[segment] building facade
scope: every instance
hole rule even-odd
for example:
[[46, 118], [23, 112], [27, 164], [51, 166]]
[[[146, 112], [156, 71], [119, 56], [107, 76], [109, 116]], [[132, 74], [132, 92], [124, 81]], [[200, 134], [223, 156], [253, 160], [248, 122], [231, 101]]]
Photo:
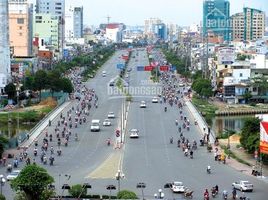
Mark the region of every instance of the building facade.
[[9, 31], [10, 39], [10, 46], [12, 54], [12, 56], [18, 57], [19, 56], [28, 56], [32, 55], [32, 13], [33, 8], [32, 4], [29, 4], [27, 0], [9, 0], [9, 23], [10, 27]]
[[65, 15], [65, 41], [68, 41], [74, 38], [74, 27], [73, 12], [73, 7], [71, 6], [67, 8]]
[[1, 0], [0, 3], [0, 33], [1, 31], [0, 38], [0, 58], [1, 56], [0, 63], [0, 94], [3, 94], [4, 90], [4, 88], [7, 84], [10, 77], [11, 70], [10, 67], [10, 57], [9, 38], [9, 33], [8, 6], [8, 0]]
[[73, 24], [74, 38], [82, 38], [83, 36], [83, 7], [74, 7], [73, 14]]
[[234, 14], [231, 18], [232, 22], [232, 40], [247, 41], [255, 40], [263, 38], [263, 37], [265, 33], [265, 14], [263, 11], [247, 7], [243, 9], [243, 12]]
[[33, 30], [33, 34], [35, 38], [38, 38], [38, 42], [39, 42], [38, 46], [40, 50], [43, 49], [47, 48], [53, 51], [59, 51], [59, 25], [58, 20], [59, 20], [57, 16], [49, 14], [36, 14], [34, 17]]
[[144, 34], [148, 36], [150, 36], [154, 35], [154, 25], [157, 24], [161, 24], [162, 22], [162, 20], [157, 18], [148, 18], [150, 19], [146, 19], [144, 23], [145, 23], [144, 28]]
[[65, 38], [64, 40], [65, 30], [65, 0], [36, 0], [36, 13], [39, 14], [50, 14], [55, 16], [58, 18], [59, 34], [59, 56], [61, 59], [63, 52], [64, 44]]
[[223, 38], [227, 42], [230, 38], [230, 30], [231, 26], [230, 22], [230, 4], [229, 0], [204, 0], [203, 5], [203, 36], [207, 36], [209, 31], [214, 33], [216, 35]]
[[163, 40], [167, 40], [167, 28], [166, 24], [162, 23], [158, 24], [154, 24], [153, 27], [154, 33], [156, 37], [157, 38]]

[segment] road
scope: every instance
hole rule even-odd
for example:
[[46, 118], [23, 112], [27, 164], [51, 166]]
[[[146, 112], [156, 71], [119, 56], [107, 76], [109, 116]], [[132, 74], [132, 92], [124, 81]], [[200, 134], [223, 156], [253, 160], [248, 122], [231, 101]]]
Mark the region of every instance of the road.
[[[164, 113], [164, 105], [159, 103], [155, 104], [151, 103], [151, 98], [160, 92], [160, 85], [153, 83], [149, 80], [150, 72], [136, 72], [136, 66], [141, 65], [148, 65], [147, 55], [145, 51], [139, 51], [135, 58], [131, 58], [128, 67], [132, 69], [127, 79], [130, 83], [129, 92], [133, 95], [133, 100], [130, 105], [126, 131], [135, 128], [140, 130], [140, 139], [130, 139], [127, 131], [122, 149], [114, 149], [115, 136], [114, 132], [120, 125], [120, 119], [121, 107], [123, 100], [120, 95], [115, 94], [108, 85], [109, 81], [119, 75], [115, 65], [121, 62], [120, 57], [123, 52], [119, 51], [101, 68], [95, 78], [89, 80], [86, 84], [89, 88], [94, 88], [99, 98], [98, 108], [90, 111], [90, 115], [87, 119], [88, 122], [71, 131], [73, 135], [76, 131], [79, 135], [79, 141], [75, 141], [72, 136], [68, 147], [62, 147], [63, 151], [63, 155], [56, 158], [54, 166], [43, 165], [54, 178], [57, 191], [61, 192], [60, 188], [63, 183], [67, 183], [71, 185], [75, 184], [89, 182], [92, 186], [91, 194], [110, 194], [105, 188], [109, 184], [113, 184], [117, 187], [117, 182], [114, 177], [119, 168], [126, 176], [121, 181], [121, 189], [129, 189], [135, 191], [140, 197], [141, 191], [135, 187], [138, 182], [142, 182], [146, 183], [146, 187], [144, 191], [146, 198], [152, 198], [157, 191], [162, 188], [166, 198], [173, 198], [171, 191], [163, 188], [165, 183], [176, 181], [182, 181], [184, 185], [194, 190], [194, 199], [198, 199], [202, 198], [204, 190], [218, 184], [221, 191], [226, 188], [231, 193], [231, 183], [241, 179], [251, 181], [254, 185], [254, 192], [247, 195], [254, 199], [259, 200], [266, 199], [267, 193], [267, 184], [253, 177], [249, 177], [235, 170], [227, 165], [220, 164], [214, 161], [213, 153], [208, 153], [204, 147], [198, 147], [198, 150], [194, 152], [194, 160], [184, 156], [181, 150], [175, 144], [169, 144], [169, 139], [172, 135], [175, 141], [179, 137], [175, 123], [175, 118], [178, 118], [178, 112], [177, 108], [168, 106], [168, 111]], [[95, 119], [104, 120], [110, 110], [116, 113], [116, 117], [113, 121], [112, 127], [101, 127], [101, 132], [94, 133], [90, 132], [90, 120]], [[190, 132], [184, 131], [185, 136], [191, 141], [195, 140], [199, 141], [201, 134], [200, 130], [194, 125], [190, 125]], [[59, 119], [59, 115], [52, 123], [48, 131], [53, 131]], [[194, 119], [185, 106], [184, 113], [193, 123]], [[147, 108], [143, 109], [139, 108], [140, 100], [145, 100], [147, 104]], [[73, 105], [76, 106], [78, 102], [74, 101], [70, 106], [63, 111], [64, 116]], [[112, 138], [113, 145], [109, 147], [106, 144], [107, 138]], [[212, 174], [206, 174], [206, 168], [209, 164], [212, 168]], [[11, 192], [8, 186], [4, 186], [4, 194]], [[102, 77], [102, 70], [107, 71], [107, 77]], [[33, 146], [29, 150], [30, 157], [33, 157]], [[178, 199], [183, 198], [179, 193], [173, 196]], [[64, 175], [66, 174], [72, 175], [68, 181]], [[56, 140], [50, 145], [57, 146]], [[36, 162], [40, 164], [39, 157]], [[42, 139], [44, 135], [39, 136]], [[217, 199], [221, 199], [220, 195]]]
[[[194, 190], [194, 199], [199, 199], [203, 197], [203, 193], [206, 188], [210, 189], [217, 184], [222, 192], [223, 189], [229, 190], [229, 195], [232, 190], [231, 183], [240, 180], [250, 180], [254, 185], [254, 192], [247, 194], [251, 199], [266, 199], [267, 193], [267, 184], [253, 177], [249, 177], [235, 170], [227, 165], [220, 164], [214, 161], [213, 153], [208, 153], [205, 147], [200, 147], [194, 153], [194, 160], [184, 156], [181, 150], [174, 144], [169, 144], [169, 139], [172, 135], [176, 142], [179, 137], [175, 123], [175, 119], [179, 117], [178, 109], [168, 106], [168, 111], [164, 113], [164, 105], [151, 103], [145, 94], [143, 98], [141, 97], [134, 98], [134, 102], [130, 105], [130, 112], [127, 125], [129, 128], [136, 128], [140, 130], [140, 138], [133, 140], [126, 136], [126, 141], [123, 166], [123, 171], [126, 177], [122, 182], [123, 187], [133, 190], [141, 195], [141, 191], [135, 188], [138, 182], [142, 182], [146, 183], [145, 196], [148, 198], [153, 198], [154, 193], [158, 193], [158, 189], [162, 189], [168, 199], [174, 197], [170, 190], [163, 188], [165, 184], [174, 181], [182, 181], [184, 185]], [[149, 72], [135, 72], [132, 76], [131, 86], [145, 86], [141, 84], [149, 80]], [[190, 132], [184, 131], [184, 135], [191, 141], [195, 140], [198, 141], [201, 137], [201, 131], [194, 125], [190, 125]], [[148, 99], [147, 108], [143, 109], [139, 108], [139, 101]], [[189, 121], [195, 121], [185, 106], [183, 113], [192, 120]], [[206, 168], [209, 164], [212, 169], [212, 174], [206, 174]], [[148, 61], [141, 59], [139, 65], [147, 65]], [[176, 193], [175, 198], [180, 198], [183, 196]], [[156, 87], [150, 84], [146, 87]], [[144, 58], [145, 53], [139, 57]], [[220, 195], [217, 199], [221, 199]]]

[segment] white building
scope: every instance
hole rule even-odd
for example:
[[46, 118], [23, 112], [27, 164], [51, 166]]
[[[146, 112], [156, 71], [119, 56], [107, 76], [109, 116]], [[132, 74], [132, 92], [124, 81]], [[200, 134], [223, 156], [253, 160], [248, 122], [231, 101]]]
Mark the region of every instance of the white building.
[[250, 63], [252, 68], [257, 69], [267, 69], [268, 67], [268, 61], [265, 55], [263, 54], [252, 54], [251, 56]]
[[107, 38], [113, 42], [117, 43], [118, 42], [122, 42], [122, 40], [123, 28], [121, 24], [114, 23], [112, 24], [108, 24], [106, 27], [106, 38]]
[[0, 3], [0, 33], [1, 31], [0, 38], [0, 58], [1, 56], [0, 63], [0, 93], [1, 95], [4, 91], [4, 88], [8, 82], [8, 81], [10, 77], [11, 70], [10, 67], [10, 53], [9, 42], [9, 38], [8, 11], [8, 0], [1, 0]]
[[36, 0], [36, 13], [41, 14], [51, 14], [57, 16], [59, 20], [59, 43], [60, 49], [59, 47], [60, 52], [59, 56], [61, 57], [63, 52], [64, 45], [65, 25], [65, 0]]
[[65, 39], [67, 42], [73, 38], [74, 38], [74, 27], [73, 12], [73, 7], [71, 6], [67, 8], [65, 15]]

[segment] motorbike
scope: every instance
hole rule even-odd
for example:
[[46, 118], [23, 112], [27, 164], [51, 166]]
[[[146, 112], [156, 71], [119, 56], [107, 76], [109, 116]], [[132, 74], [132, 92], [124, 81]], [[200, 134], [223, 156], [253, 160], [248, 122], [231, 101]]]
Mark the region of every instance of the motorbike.
[[194, 123], [196, 125], [198, 125], [198, 123], [196, 119]]
[[57, 155], [60, 156], [61, 156], [62, 152], [61, 150], [57, 150]]
[[110, 140], [107, 140], [107, 146], [110, 146], [111, 143]]
[[192, 191], [188, 189], [186, 191], [185, 189], [184, 196], [186, 198], [193, 198], [193, 191]]
[[170, 138], [170, 144], [173, 144], [173, 138]]
[[43, 158], [43, 164], [45, 164], [46, 166], [47, 162], [47, 157], [45, 155]]
[[177, 127], [178, 125], [178, 121], [176, 119], [175, 124]]
[[226, 200], [228, 199], [228, 194], [226, 193], [223, 194], [223, 199]]
[[212, 197], [215, 198], [217, 194], [217, 191], [214, 186], [211, 190]]
[[207, 194], [204, 195], [204, 200], [209, 200], [209, 195]]
[[167, 112], [167, 107], [166, 108], [165, 106], [164, 111]]
[[211, 174], [211, 169], [209, 168], [207, 168], [207, 173], [210, 174]]
[[84, 124], [86, 122], [86, 118], [84, 116], [83, 120]]
[[37, 156], [37, 150], [34, 150], [34, 156]]
[[12, 172], [12, 166], [13, 165], [9, 164], [7, 166], [7, 172], [10, 173]]

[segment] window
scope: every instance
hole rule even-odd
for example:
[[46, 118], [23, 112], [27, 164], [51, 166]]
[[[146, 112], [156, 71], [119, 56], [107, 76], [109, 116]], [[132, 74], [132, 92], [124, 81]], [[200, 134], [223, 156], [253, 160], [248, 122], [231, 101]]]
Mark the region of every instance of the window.
[[238, 76], [243, 77], [243, 73], [239, 73], [241, 74]]
[[24, 24], [24, 18], [17, 18], [17, 24]]
[[22, 26], [19, 26], [19, 29], [22, 30]]
[[20, 32], [19, 35], [20, 36], [24, 35]]

